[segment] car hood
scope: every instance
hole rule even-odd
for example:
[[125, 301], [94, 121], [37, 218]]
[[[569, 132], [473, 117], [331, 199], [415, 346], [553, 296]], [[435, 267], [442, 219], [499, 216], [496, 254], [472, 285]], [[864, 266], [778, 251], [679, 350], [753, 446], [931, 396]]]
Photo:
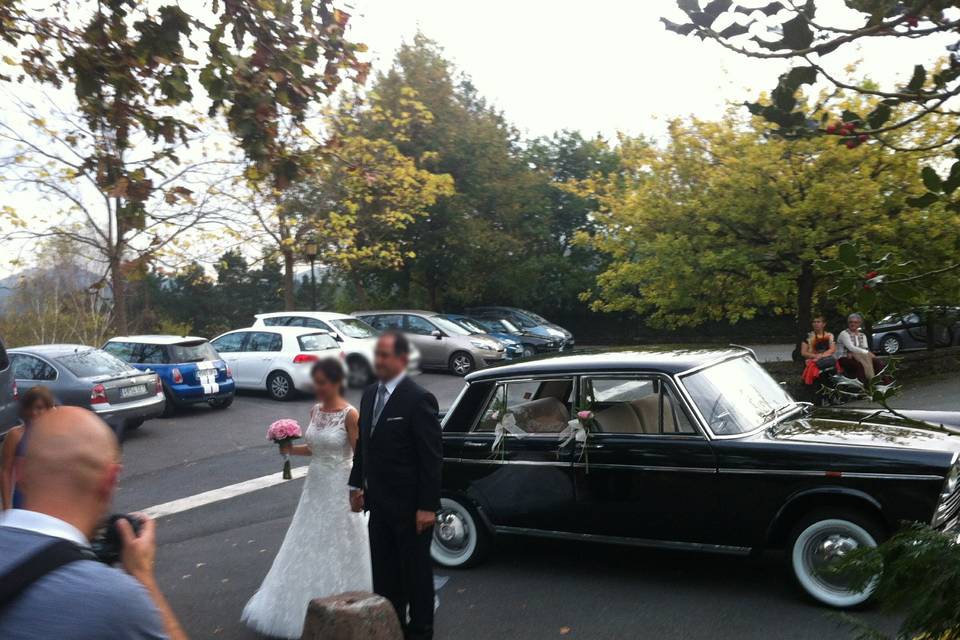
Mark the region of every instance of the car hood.
[[[960, 427], [932, 425], [926, 426], [914, 425], [894, 416], [873, 416], [868, 412], [819, 410], [809, 417], [785, 421], [768, 430], [767, 437], [780, 441], [800, 443], [918, 449], [954, 452], [960, 450]], [[960, 421], [960, 413], [955, 417]]]

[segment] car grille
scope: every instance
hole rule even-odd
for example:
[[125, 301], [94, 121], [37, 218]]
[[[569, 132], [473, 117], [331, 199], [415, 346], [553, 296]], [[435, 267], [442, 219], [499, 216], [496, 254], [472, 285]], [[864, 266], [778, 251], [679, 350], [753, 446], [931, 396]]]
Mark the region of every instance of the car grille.
[[960, 507], [960, 490], [957, 490], [949, 497], [938, 506], [934, 519], [935, 526], [938, 526], [948, 521], [954, 515], [955, 515]]

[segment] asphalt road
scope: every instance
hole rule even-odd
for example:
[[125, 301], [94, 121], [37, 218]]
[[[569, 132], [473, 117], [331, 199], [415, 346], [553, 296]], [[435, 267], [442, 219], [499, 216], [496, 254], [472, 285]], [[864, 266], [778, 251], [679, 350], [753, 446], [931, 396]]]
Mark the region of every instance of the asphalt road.
[[[782, 558], [773, 554], [751, 559], [528, 539], [503, 538], [489, 562], [471, 570], [437, 570], [438, 575], [450, 578], [438, 593], [437, 637], [455, 639], [548, 638], [559, 637], [615, 639], [653, 638], [720, 639], [803, 639], [848, 638], [853, 636], [836, 615], [805, 600], [789, 580]], [[258, 638], [239, 622], [240, 612], [264, 576], [289, 524], [303, 481], [295, 480], [169, 516], [159, 520], [158, 574], [162, 588], [193, 638]], [[226, 411], [199, 408], [150, 422], [129, 437], [124, 448], [124, 471], [115, 507], [121, 512], [141, 509], [276, 472], [282, 465], [275, 446], [263, 439], [267, 423], [284, 416], [306, 421], [311, 400], [275, 403], [264, 395], [244, 394]], [[951, 378], [906, 391], [903, 406], [957, 408], [958, 381]], [[449, 406], [463, 383], [451, 376], [424, 373], [418, 380], [436, 393], [442, 407]], [[893, 623], [872, 611], [857, 615], [890, 631]]]

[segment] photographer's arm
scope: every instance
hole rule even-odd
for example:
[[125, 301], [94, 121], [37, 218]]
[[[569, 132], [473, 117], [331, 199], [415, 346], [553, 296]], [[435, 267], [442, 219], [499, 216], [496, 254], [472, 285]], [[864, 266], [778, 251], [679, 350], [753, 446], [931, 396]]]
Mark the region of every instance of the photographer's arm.
[[155, 536], [155, 521], [141, 514], [134, 514], [142, 520], [142, 526], [139, 536], [135, 534], [130, 524], [124, 519], [118, 520], [116, 525], [123, 542], [121, 557], [124, 569], [133, 577], [143, 585], [160, 614], [165, 631], [170, 640], [188, 640], [188, 636], [182, 628], [173, 611], [157, 585], [154, 573], [154, 563], [156, 547]]

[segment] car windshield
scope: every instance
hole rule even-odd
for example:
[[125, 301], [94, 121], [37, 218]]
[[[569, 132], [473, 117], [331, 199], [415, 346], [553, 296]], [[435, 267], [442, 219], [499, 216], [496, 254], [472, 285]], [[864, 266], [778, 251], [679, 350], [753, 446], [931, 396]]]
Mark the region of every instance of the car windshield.
[[796, 405], [789, 395], [753, 358], [744, 356], [713, 365], [682, 378], [683, 384], [713, 433], [717, 435], [731, 435], [749, 432], [782, 415], [787, 409]]
[[76, 376], [80, 378], [87, 378], [127, 374], [131, 369], [126, 363], [107, 353], [98, 349], [88, 349], [58, 357], [56, 360]]
[[348, 337], [360, 339], [365, 338], [375, 338], [380, 334], [377, 330], [362, 320], [356, 319], [332, 319], [328, 321], [339, 331]]
[[301, 351], [318, 351], [336, 348], [339, 346], [337, 341], [330, 335], [326, 333], [315, 333], [298, 336], [298, 341]]
[[459, 325], [447, 319], [440, 316], [434, 316], [430, 318], [430, 320], [448, 334], [455, 335], [470, 335], [471, 332]]
[[470, 332], [476, 334], [484, 333], [488, 330], [480, 326], [476, 323], [466, 318], [451, 318], [450, 320], [466, 329]]
[[177, 363], [198, 362], [216, 360], [220, 359], [215, 349], [206, 341], [194, 342], [171, 345], [171, 361]]
[[544, 318], [538, 314], [527, 310], [520, 310], [520, 314], [521, 313], [526, 316], [530, 319], [541, 324], [549, 324], [549, 321]]
[[903, 314], [899, 313], [894, 313], [886, 316], [880, 319], [876, 324], [891, 324], [900, 322]]

